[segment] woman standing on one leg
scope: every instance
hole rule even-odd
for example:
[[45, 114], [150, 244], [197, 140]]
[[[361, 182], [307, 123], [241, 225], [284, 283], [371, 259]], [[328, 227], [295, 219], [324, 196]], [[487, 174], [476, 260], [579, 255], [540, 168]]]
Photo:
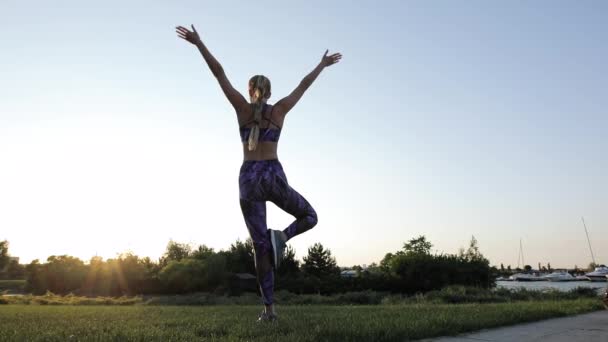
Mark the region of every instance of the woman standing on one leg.
[[[314, 227], [317, 223], [317, 214], [308, 202], [288, 184], [287, 179], [277, 156], [277, 146], [285, 116], [295, 105], [325, 67], [338, 62], [342, 56], [338, 53], [328, 56], [326, 51], [317, 67], [305, 77], [291, 94], [272, 105], [266, 103], [271, 95], [271, 83], [265, 76], [257, 75], [251, 78], [248, 83], [250, 103], [232, 86], [219, 62], [213, 57], [201, 40], [193, 26], [191, 31], [179, 25], [177, 32], [180, 37], [197, 46], [213, 74], [217, 79], [224, 93], [236, 111], [243, 145], [244, 161], [241, 167], [239, 177], [240, 203], [245, 221], [254, 245], [256, 273], [265, 308], [258, 320], [276, 320], [276, 315], [273, 304], [274, 274], [273, 269], [279, 268], [287, 240]], [[284, 231], [268, 229], [266, 221], [266, 201], [270, 201], [296, 218]]]

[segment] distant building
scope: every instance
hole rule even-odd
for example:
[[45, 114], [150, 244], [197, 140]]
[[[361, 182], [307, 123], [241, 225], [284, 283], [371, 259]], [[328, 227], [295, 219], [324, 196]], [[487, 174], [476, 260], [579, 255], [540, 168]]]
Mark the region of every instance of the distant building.
[[357, 275], [357, 271], [355, 270], [343, 270], [345, 271], [341, 271], [340, 275], [342, 276], [340, 277], [349, 278], [356, 277]]

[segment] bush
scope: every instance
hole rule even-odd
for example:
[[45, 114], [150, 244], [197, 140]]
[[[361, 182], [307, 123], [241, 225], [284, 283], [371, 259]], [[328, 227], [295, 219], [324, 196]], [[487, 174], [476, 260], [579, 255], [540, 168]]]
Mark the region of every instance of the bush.
[[159, 272], [159, 278], [167, 293], [185, 293], [199, 291], [210, 291], [216, 288], [227, 280], [227, 275], [225, 272], [226, 261], [223, 255], [216, 254], [208, 257], [204, 260], [192, 259], [187, 258], [179, 261], [171, 261]]

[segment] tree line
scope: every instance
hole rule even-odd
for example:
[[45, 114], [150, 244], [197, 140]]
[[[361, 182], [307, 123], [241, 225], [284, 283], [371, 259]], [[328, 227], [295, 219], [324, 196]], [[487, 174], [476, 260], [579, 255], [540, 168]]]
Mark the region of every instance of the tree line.
[[[170, 240], [163, 254], [157, 261], [130, 253], [123, 253], [114, 258], [104, 260], [100, 257], [93, 257], [86, 263], [80, 259], [69, 255], [51, 256], [44, 263], [36, 259], [21, 268], [26, 281], [25, 291], [29, 293], [42, 294], [48, 291], [58, 294], [71, 293], [90, 296], [112, 296], [150, 294], [180, 294], [203, 291], [231, 295], [236, 295], [244, 291], [257, 291], [254, 275], [255, 270], [252, 240], [242, 241], [238, 240], [227, 249], [218, 251], [204, 245], [196, 247]], [[275, 273], [276, 289], [302, 294], [331, 294], [352, 291], [370, 290], [409, 294], [440, 289], [448, 285], [461, 285], [488, 288], [495, 286], [496, 268], [489, 266], [489, 262], [480, 252], [474, 236], [467, 249], [461, 248], [457, 254], [431, 254], [432, 245], [423, 235], [405, 242], [401, 250], [387, 253], [381, 261], [364, 268], [358, 265], [349, 268], [356, 271], [355, 276], [343, 277], [335, 259], [330, 250], [318, 243], [308, 248], [307, 254], [301, 261], [296, 259], [294, 248], [287, 246], [284, 260]], [[0, 271], [6, 268], [8, 257], [8, 241], [0, 242]]]

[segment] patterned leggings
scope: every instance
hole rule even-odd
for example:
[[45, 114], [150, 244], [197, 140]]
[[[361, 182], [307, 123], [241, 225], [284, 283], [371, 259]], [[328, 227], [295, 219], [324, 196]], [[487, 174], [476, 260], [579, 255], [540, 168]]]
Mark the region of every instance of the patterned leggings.
[[296, 220], [283, 231], [289, 239], [310, 229], [317, 224], [317, 214], [305, 198], [292, 188], [289, 185], [281, 164], [276, 158], [272, 160], [244, 161], [241, 167], [239, 177], [240, 203], [245, 222], [253, 242], [255, 255], [255, 263], [258, 282], [264, 304], [269, 305], [273, 303], [274, 275], [271, 261], [272, 255], [272, 246], [266, 220], [266, 201], [270, 201], [286, 212], [294, 216]]

